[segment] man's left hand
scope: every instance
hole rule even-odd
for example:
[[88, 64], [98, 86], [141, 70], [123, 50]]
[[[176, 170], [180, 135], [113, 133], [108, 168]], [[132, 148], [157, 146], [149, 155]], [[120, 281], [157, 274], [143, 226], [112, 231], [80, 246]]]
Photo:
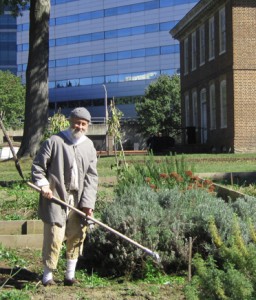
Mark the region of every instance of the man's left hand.
[[93, 209], [85, 207], [83, 207], [82, 210], [86, 215], [87, 216], [93, 217]]

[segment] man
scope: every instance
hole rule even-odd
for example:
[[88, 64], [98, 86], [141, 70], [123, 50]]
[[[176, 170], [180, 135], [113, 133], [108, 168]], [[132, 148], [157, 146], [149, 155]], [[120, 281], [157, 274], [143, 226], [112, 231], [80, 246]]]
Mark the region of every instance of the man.
[[44, 234], [42, 254], [44, 269], [42, 282], [44, 286], [55, 284], [52, 271], [56, 269], [63, 240], [66, 238], [66, 249], [67, 267], [64, 279], [64, 285], [72, 285], [76, 282], [75, 277], [75, 270], [78, 258], [82, 251], [86, 233], [86, 222], [79, 214], [58, 203], [51, 199], [54, 196], [63, 200], [69, 204], [80, 209], [88, 216], [92, 216], [95, 205], [98, 182], [98, 176], [96, 167], [97, 161], [96, 151], [91, 140], [85, 136], [91, 117], [89, 111], [82, 107], [78, 107], [71, 111], [69, 120], [70, 124], [70, 128], [52, 136], [44, 142], [33, 162], [32, 167], [32, 179], [35, 184], [40, 187], [42, 191], [40, 196], [38, 213], [44, 224]]

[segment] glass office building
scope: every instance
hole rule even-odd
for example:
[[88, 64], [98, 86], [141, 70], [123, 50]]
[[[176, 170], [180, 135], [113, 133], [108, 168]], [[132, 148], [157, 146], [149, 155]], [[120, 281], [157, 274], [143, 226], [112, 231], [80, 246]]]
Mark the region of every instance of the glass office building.
[[17, 27], [16, 22], [16, 18], [12, 16], [10, 12], [6, 10], [5, 9], [4, 13], [0, 16], [0, 70], [4, 71], [8, 70], [12, 72], [12, 73], [16, 75], [17, 71], [16, 50], [16, 31]]
[[[94, 117], [105, 117], [104, 99], [107, 94], [108, 101], [114, 98], [116, 104], [127, 118], [136, 116], [134, 103], [140, 99], [149, 83], [161, 74], [171, 74], [179, 73], [179, 43], [170, 37], [169, 30], [199, 1], [191, 0], [155, 0], [151, 1], [139, 0], [99, 0], [95, 1], [83, 0], [51, 0], [50, 34], [49, 91], [51, 112], [60, 108], [65, 112], [78, 105], [87, 107]], [[18, 74], [24, 78], [27, 65], [29, 19], [27, 11], [18, 19], [18, 42], [17, 46]]]

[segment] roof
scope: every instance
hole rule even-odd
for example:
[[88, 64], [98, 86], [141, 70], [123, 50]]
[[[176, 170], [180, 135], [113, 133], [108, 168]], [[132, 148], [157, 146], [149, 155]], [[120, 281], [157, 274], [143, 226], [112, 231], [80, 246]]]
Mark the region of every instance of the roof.
[[201, 0], [172, 28], [169, 32], [172, 36], [174, 38], [179, 40], [181, 37], [185, 35], [189, 27], [199, 20], [203, 19], [207, 12], [211, 11], [211, 9], [217, 6], [220, 6], [226, 2], [228, 0]]

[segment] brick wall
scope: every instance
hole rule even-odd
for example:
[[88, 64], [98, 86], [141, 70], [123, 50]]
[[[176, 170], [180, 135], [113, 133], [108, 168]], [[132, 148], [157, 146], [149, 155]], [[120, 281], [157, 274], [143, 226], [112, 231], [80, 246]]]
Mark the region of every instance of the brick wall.
[[[235, 113], [234, 126], [234, 144], [235, 152], [256, 152], [256, 58], [256, 7], [256, 1], [248, 0], [235, 1], [236, 6], [233, 9], [233, 30], [234, 36], [233, 40], [234, 62], [234, 109]], [[243, 6], [247, 4], [247, 8]]]

